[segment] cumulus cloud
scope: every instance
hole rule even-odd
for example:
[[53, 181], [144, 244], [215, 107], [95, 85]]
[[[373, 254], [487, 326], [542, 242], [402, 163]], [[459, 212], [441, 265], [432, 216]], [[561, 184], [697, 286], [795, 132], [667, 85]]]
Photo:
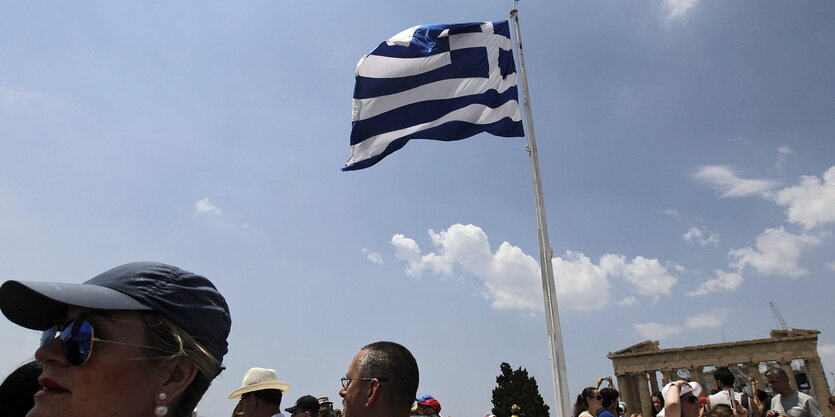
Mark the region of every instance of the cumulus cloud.
[[660, 295], [669, 295], [673, 286], [677, 283], [677, 278], [669, 274], [668, 270], [659, 263], [658, 259], [648, 259], [641, 256], [636, 256], [633, 260], [629, 261], [622, 255], [607, 254], [600, 258], [600, 266], [610, 275], [621, 277], [630, 283], [635, 291], [639, 294], [651, 296], [657, 300]]
[[633, 326], [636, 331], [644, 337], [648, 339], [658, 339], [683, 332], [684, 329], [680, 326], [672, 325], [668, 325], [652, 322], [648, 322], [646, 323], [635, 323]]
[[703, 227], [690, 227], [686, 233], [682, 235], [682, 239], [688, 242], [694, 242], [698, 244], [703, 247], [709, 244], [718, 245], [719, 241], [719, 235], [715, 233], [709, 232], [706, 228], [702, 226]]
[[689, 316], [685, 322], [685, 326], [692, 329], [714, 328], [719, 327], [725, 323], [730, 311], [729, 309], [718, 309], [712, 311], [696, 315]]
[[713, 165], [713, 166], [701, 166], [692, 177], [697, 181], [707, 185], [721, 193], [722, 197], [730, 198], [737, 197], [743, 197], [751, 195], [764, 195], [770, 190], [778, 186], [778, 183], [773, 181], [756, 179], [745, 179], [738, 177], [734, 170], [727, 166]]
[[789, 156], [795, 152], [788, 146], [784, 145], [778, 148], [778, 158], [775, 164], [775, 169], [782, 169], [785, 163]]
[[478, 278], [484, 286], [483, 294], [491, 303], [491, 307], [498, 309], [542, 310], [542, 295], [539, 265], [536, 260], [508, 242], [503, 242], [495, 253], [491, 252], [487, 236], [478, 226], [456, 224], [438, 233], [430, 230], [429, 235], [436, 250], [424, 255], [415, 241], [400, 234], [393, 236], [391, 242], [395, 249], [397, 258], [408, 263], [406, 272], [413, 276], [419, 276], [425, 271], [430, 271], [437, 275], [449, 277], [457, 271]]
[[681, 18], [698, 3], [698, 0], [663, 0], [663, 6], [668, 20], [673, 20], [679, 18]]
[[381, 254], [377, 252], [375, 252], [367, 248], [362, 248], [361, 252], [362, 252], [370, 262], [377, 264], [382, 264], [383, 262], [383, 258]]
[[780, 227], [779, 229], [771, 228], [767, 229], [756, 238], [756, 250], [749, 247], [730, 251], [731, 266], [741, 272], [747, 265], [762, 275], [784, 275], [791, 278], [797, 278], [809, 272], [797, 264], [803, 249], [818, 246], [822, 242], [819, 237], [808, 234], [793, 234]]
[[688, 296], [697, 296], [715, 292], [726, 291], [731, 291], [735, 290], [741, 286], [743, 282], [743, 278], [741, 274], [732, 272], [727, 272], [719, 270], [715, 270], [716, 277], [701, 283], [696, 290], [686, 293]]
[[[483, 295], [490, 301], [493, 308], [502, 309], [542, 310], [542, 289], [539, 264], [535, 258], [507, 242], [501, 243], [496, 251], [492, 252], [487, 236], [479, 226], [456, 224], [438, 233], [430, 230], [429, 234], [433, 247], [432, 251], [424, 254], [415, 241], [401, 234], [394, 235], [391, 240], [397, 259], [407, 263], [406, 273], [417, 278], [427, 271], [442, 277], [467, 276], [477, 278], [483, 286]], [[623, 279], [636, 294], [650, 296], [657, 299], [661, 295], [668, 295], [676, 280], [657, 260], [638, 256], [629, 261], [622, 255], [604, 255], [597, 264], [580, 252], [568, 251], [561, 257], [553, 257], [552, 262], [557, 294], [560, 298], [560, 307], [569, 310], [601, 310], [611, 303], [610, 286], [610, 277]], [[622, 305], [629, 305], [633, 302], [623, 298]]]
[[211, 214], [218, 215], [222, 211], [218, 207], [211, 203], [208, 198], [204, 198], [196, 202], [195, 208], [198, 213]]
[[774, 195], [774, 199], [777, 204], [786, 207], [787, 221], [802, 225], [807, 231], [819, 225], [835, 222], [835, 165], [824, 173], [822, 179], [815, 176], [802, 176], [798, 185], [779, 190]]

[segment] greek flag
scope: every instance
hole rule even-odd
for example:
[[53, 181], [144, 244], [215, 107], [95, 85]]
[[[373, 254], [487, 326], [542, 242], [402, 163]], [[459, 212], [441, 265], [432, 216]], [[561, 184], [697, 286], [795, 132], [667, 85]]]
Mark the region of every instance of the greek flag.
[[425, 25], [404, 30], [381, 44], [368, 55], [362, 57], [357, 65], [353, 105], [352, 130], [350, 139], [352, 155], [342, 170], [346, 171], [367, 168], [404, 146], [410, 139], [459, 140], [484, 132], [506, 137], [524, 136], [519, 107], [515, 64], [513, 56], [508, 21], [493, 22]]

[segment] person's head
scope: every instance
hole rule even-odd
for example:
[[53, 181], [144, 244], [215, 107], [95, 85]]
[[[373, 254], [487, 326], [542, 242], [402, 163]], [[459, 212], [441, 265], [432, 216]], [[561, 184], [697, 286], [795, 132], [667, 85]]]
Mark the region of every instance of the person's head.
[[600, 393], [602, 407], [610, 410], [616, 413], [618, 405], [619, 392], [616, 389], [609, 387], [599, 390], [599, 395]]
[[332, 417], [333, 409], [333, 404], [327, 396], [317, 398], [319, 404], [318, 417]]
[[441, 407], [440, 402], [430, 396], [429, 398], [417, 398], [418, 415], [424, 415], [429, 416], [437, 414], [441, 411]]
[[28, 417], [52, 417], [68, 415], [91, 417], [110, 415], [152, 415], [157, 409], [168, 417], [188, 417], [212, 381], [220, 373], [222, 360], [226, 352], [231, 319], [226, 301], [209, 280], [202, 276], [160, 263], [136, 262], [113, 268], [81, 284], [9, 281], [0, 286], [0, 309], [12, 322], [27, 328], [44, 331], [34, 358], [44, 366], [39, 381], [42, 387], [35, 396], [35, 405]]
[[229, 399], [239, 399], [244, 415], [248, 417], [271, 416], [280, 412], [280, 408], [283, 392], [290, 390], [290, 384], [278, 380], [277, 372], [273, 369], [255, 367], [248, 370], [245, 374], [242, 380], [241, 387], [231, 392], [228, 396]]
[[0, 386], [0, 401], [5, 411], [4, 416], [13, 417], [24, 417], [34, 405], [34, 394], [41, 389], [38, 379], [42, 371], [41, 365], [36, 361], [31, 361], [19, 367], [7, 376]]
[[830, 411], [830, 412], [835, 413], [835, 396], [830, 396], [828, 400], [828, 407]]
[[717, 369], [714, 374], [714, 377], [720, 389], [732, 388], [736, 379], [730, 369], [726, 367], [722, 367]]
[[338, 392], [343, 398], [344, 417], [365, 417], [379, 415], [388, 415], [392, 417], [399, 417], [408, 415], [415, 397], [419, 381], [419, 373], [417, 363], [408, 349], [396, 343], [382, 341], [364, 346], [354, 357], [342, 381], [342, 389]]
[[290, 417], [317, 417], [319, 412], [320, 404], [316, 397], [310, 395], [306, 395], [299, 398], [293, 406], [285, 409], [289, 414]]
[[656, 391], [656, 392], [652, 394], [651, 399], [652, 406], [655, 413], [656, 414], [661, 411], [664, 407], [664, 400], [662, 395], [660, 391]]
[[577, 397], [574, 406], [574, 417], [579, 416], [584, 411], [589, 411], [593, 414], [596, 409], [602, 407], [602, 397], [596, 388], [592, 387], [586, 387]]
[[[701, 385], [696, 382], [692, 381], [685, 384], [680, 384], [679, 389], [680, 404], [682, 417], [698, 417], [700, 412], [701, 405], [698, 396], [701, 393], [702, 389]], [[679, 385], [678, 381], [666, 384], [661, 391], [662, 397], [666, 397], [673, 385]]]
[[716, 404], [709, 412], [708, 417], [735, 417], [732, 409], [729, 405], [725, 404]]
[[765, 374], [769, 384], [771, 386], [775, 393], [783, 395], [791, 394], [794, 391], [791, 387], [787, 373], [781, 368], [769, 369]]

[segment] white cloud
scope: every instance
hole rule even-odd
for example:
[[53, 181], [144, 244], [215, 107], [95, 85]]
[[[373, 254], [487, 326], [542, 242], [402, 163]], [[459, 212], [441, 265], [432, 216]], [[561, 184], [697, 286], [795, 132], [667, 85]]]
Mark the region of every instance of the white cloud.
[[648, 259], [641, 256], [637, 256], [631, 261], [627, 261], [623, 255], [606, 254], [600, 260], [600, 265], [608, 274], [621, 277], [630, 283], [635, 291], [639, 294], [644, 295], [649, 295], [657, 300], [660, 295], [669, 295], [673, 286], [677, 283], [677, 278], [669, 274], [666, 268], [663, 267], [657, 259]]
[[819, 225], [835, 222], [835, 165], [826, 170], [821, 180], [815, 176], [801, 176], [799, 185], [782, 189], [774, 193], [774, 200], [778, 205], [787, 206], [787, 221], [802, 225], [807, 231]]
[[[394, 235], [391, 240], [397, 259], [408, 263], [406, 271], [409, 275], [417, 277], [427, 271], [442, 277], [460, 275], [476, 277], [484, 287], [483, 295], [490, 301], [493, 308], [504, 309], [542, 310], [542, 290], [540, 270], [537, 260], [509, 242], [503, 242], [495, 253], [491, 252], [487, 235], [478, 226], [456, 224], [441, 232], [428, 231], [435, 251], [423, 254], [415, 241], [401, 234]], [[630, 261], [621, 255], [604, 255], [597, 266], [581, 252], [567, 251], [563, 257], [555, 257], [551, 260], [561, 308], [569, 310], [601, 310], [611, 304], [609, 276], [623, 278], [638, 295], [648, 295], [656, 299], [661, 295], [668, 295], [676, 280], [656, 259], [649, 259], [639, 256]]]
[[763, 195], [769, 190], [778, 186], [776, 182], [772, 181], [755, 179], [745, 179], [739, 178], [735, 172], [730, 168], [726, 166], [701, 166], [693, 176], [694, 179], [711, 187], [720, 192], [723, 197], [742, 197], [756, 194]]
[[756, 249], [748, 248], [733, 250], [729, 252], [729, 256], [732, 260], [731, 266], [741, 272], [747, 265], [759, 273], [765, 275], [784, 275], [794, 279], [804, 275], [809, 272], [797, 264], [803, 249], [816, 246], [821, 243], [821, 239], [817, 236], [806, 234], [791, 234], [780, 227], [779, 229], [769, 228], [756, 238]]
[[689, 316], [685, 322], [685, 326], [693, 329], [714, 328], [719, 327], [725, 323], [730, 311], [729, 309], [718, 309], [716, 310], [696, 315]]
[[706, 228], [702, 226], [703, 227], [691, 227], [682, 237], [685, 241], [698, 243], [703, 247], [710, 244], [718, 245], [719, 241], [719, 235], [715, 233], [709, 232]]
[[648, 339], [658, 339], [683, 332], [683, 328], [681, 326], [669, 325], [665, 325], [653, 322], [649, 322], [647, 323], [636, 323], [633, 325], [636, 331], [644, 337]]
[[663, 6], [667, 16], [667, 19], [670, 20], [681, 18], [698, 3], [698, 0], [663, 0]]
[[221, 211], [219, 208], [212, 204], [208, 198], [204, 198], [195, 203], [195, 208], [198, 213], [202, 213], [218, 215]]
[[743, 282], [743, 278], [741, 274], [732, 272], [726, 272], [719, 270], [715, 270], [716, 277], [703, 282], [696, 290], [686, 293], [688, 296], [697, 296], [715, 292], [726, 291], [731, 291], [735, 290], [741, 286]]
[[791, 155], [795, 152], [788, 146], [783, 144], [778, 150], [778, 158], [775, 164], [775, 169], [782, 169], [784, 164], [790, 155]]
[[682, 220], [682, 216], [681, 215], [677, 210], [673, 209], [667, 209], [669, 210], [664, 210], [663, 213], [664, 214], [677, 220]]
[[524, 253], [521, 249], [506, 242], [501, 244], [495, 254], [491, 252], [486, 234], [478, 226], [456, 224], [439, 233], [430, 230], [429, 235], [437, 251], [422, 255], [415, 241], [402, 235], [394, 235], [392, 239], [397, 258], [409, 263], [406, 272], [413, 276], [419, 276], [423, 271], [428, 270], [440, 276], [452, 276], [456, 270], [480, 280], [484, 288], [483, 294], [491, 303], [491, 307], [498, 309], [543, 310], [540, 272], [539, 266], [535, 259]]
[[827, 268], [830, 270], [835, 271], [835, 261], [827, 263], [826, 264]]
[[372, 250], [366, 248], [362, 248], [361, 252], [365, 255], [370, 262], [377, 264], [382, 264], [383, 262], [383, 258], [381, 254], [377, 252], [371, 251]]
[[618, 302], [618, 305], [621, 306], [626, 307], [630, 307], [636, 304], [638, 299], [634, 296], [626, 296]]

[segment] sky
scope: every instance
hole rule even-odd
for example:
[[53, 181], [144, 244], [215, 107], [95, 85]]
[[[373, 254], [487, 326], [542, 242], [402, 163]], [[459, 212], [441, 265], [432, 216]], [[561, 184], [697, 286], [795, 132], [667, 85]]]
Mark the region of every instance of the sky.
[[[198, 407], [201, 417], [229, 416], [236, 402], [226, 398], [250, 367], [273, 368], [290, 387], [283, 408], [305, 394], [338, 398], [339, 381], [358, 348], [379, 339], [400, 342], [414, 353], [421, 371], [419, 393], [438, 397], [446, 417], [477, 417], [487, 412], [501, 361], [529, 370], [549, 406], [554, 404], [540, 277], [533, 186], [524, 139], [480, 135], [458, 142], [413, 141], [369, 170], [340, 172], [348, 156], [354, 69], [360, 57], [400, 31], [416, 25], [507, 19], [513, 1], [489, 0], [427, 1], [420, 4], [373, 0], [357, 2], [216, 1], [155, 3], [88, 1], [45, 3], [0, 0], [0, 279], [81, 282], [116, 265], [137, 260], [163, 261], [208, 276], [228, 300], [233, 320], [225, 371], [213, 384]], [[775, 302], [789, 327], [820, 330], [819, 350], [830, 378], [835, 370], [835, 279], [835, 2], [739, 0], [553, 1], [522, 0], [518, 6], [540, 162], [571, 396], [613, 370], [606, 354], [646, 340], [659, 340], [662, 348], [766, 338], [777, 325], [768, 302]], [[0, 375], [31, 359], [40, 335], [0, 319]]]

